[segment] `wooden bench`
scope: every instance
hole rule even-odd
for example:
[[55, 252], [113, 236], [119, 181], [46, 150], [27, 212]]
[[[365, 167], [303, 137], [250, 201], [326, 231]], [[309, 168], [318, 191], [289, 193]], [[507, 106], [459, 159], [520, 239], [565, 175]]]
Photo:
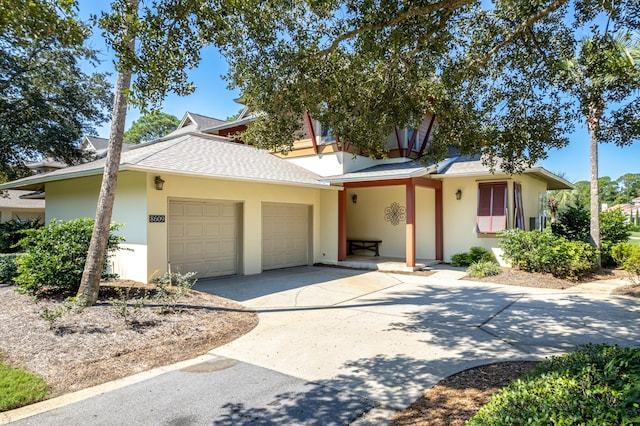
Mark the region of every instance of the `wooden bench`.
[[375, 252], [375, 256], [379, 256], [379, 245], [383, 242], [380, 240], [376, 240], [354, 239], [347, 239], [348, 254], [351, 255], [353, 254], [353, 250], [367, 250]]

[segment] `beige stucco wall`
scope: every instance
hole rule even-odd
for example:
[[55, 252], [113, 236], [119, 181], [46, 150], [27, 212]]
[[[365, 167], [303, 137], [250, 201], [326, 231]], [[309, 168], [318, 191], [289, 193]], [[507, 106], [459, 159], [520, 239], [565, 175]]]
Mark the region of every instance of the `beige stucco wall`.
[[[118, 233], [126, 238], [124, 247], [130, 250], [121, 252], [111, 260], [111, 268], [122, 277], [145, 282], [165, 273], [167, 269], [167, 223], [149, 223], [148, 215], [168, 215], [168, 199], [208, 199], [240, 202], [242, 208], [241, 241], [242, 258], [240, 267], [242, 274], [256, 274], [262, 271], [261, 259], [262, 229], [262, 202], [305, 204], [312, 207], [312, 253], [308, 263], [325, 261], [337, 262], [338, 191], [334, 189], [325, 190], [305, 187], [210, 179], [173, 175], [161, 175], [165, 182], [163, 191], [156, 190], [154, 186], [155, 174], [125, 171], [119, 175], [112, 222], [124, 224]], [[47, 184], [47, 218], [55, 218], [59, 220], [68, 220], [79, 217], [94, 217], [101, 177], [92, 176]]]
[[[525, 226], [529, 231], [529, 218], [538, 216], [538, 195], [546, 192], [546, 184], [542, 181], [527, 175], [508, 176], [504, 175], [495, 175], [490, 177], [484, 176], [445, 178], [443, 182], [443, 210], [444, 260], [448, 262], [453, 254], [467, 252], [471, 246], [479, 246], [489, 249], [499, 247], [499, 238], [491, 234], [476, 234], [477, 190], [479, 182], [506, 181], [508, 185], [508, 227], [513, 227], [514, 217], [513, 183], [518, 182], [522, 185]], [[455, 193], [459, 188], [462, 192], [461, 200], [456, 200]]]
[[[396, 226], [385, 220], [385, 211], [394, 201], [406, 209], [406, 190], [404, 185], [396, 186], [361, 188], [347, 190], [347, 238], [376, 239], [382, 240], [380, 247], [380, 256], [387, 256], [404, 258], [406, 251], [406, 219], [401, 220]], [[416, 191], [416, 255], [418, 259], [435, 259], [435, 190], [431, 189], [418, 187]], [[358, 251], [354, 254], [372, 255], [371, 251]], [[352, 203], [352, 197], [355, 193], [357, 197], [357, 203]]]
[[[115, 254], [109, 261], [109, 269], [124, 278], [146, 282], [148, 276], [146, 256], [147, 244], [145, 189], [146, 174], [138, 172], [124, 172], [119, 174], [112, 218], [112, 223], [122, 224], [117, 233], [124, 237], [125, 241], [122, 247], [126, 249]], [[48, 223], [53, 219], [68, 221], [75, 218], [86, 217], [94, 218], [101, 181], [101, 176], [92, 176], [64, 181], [46, 183], [46, 216]]]
[[[312, 251], [309, 263], [337, 260], [337, 191], [295, 186], [225, 180], [219, 180], [173, 175], [161, 175], [165, 182], [163, 191], [152, 189], [155, 175], [149, 174], [147, 178], [147, 209], [149, 215], [167, 215], [168, 199], [204, 199], [234, 201], [242, 203], [241, 246], [242, 251], [240, 268], [243, 275], [262, 273], [262, 202], [304, 204], [312, 207]], [[167, 268], [167, 223], [148, 223], [148, 271], [162, 274]]]

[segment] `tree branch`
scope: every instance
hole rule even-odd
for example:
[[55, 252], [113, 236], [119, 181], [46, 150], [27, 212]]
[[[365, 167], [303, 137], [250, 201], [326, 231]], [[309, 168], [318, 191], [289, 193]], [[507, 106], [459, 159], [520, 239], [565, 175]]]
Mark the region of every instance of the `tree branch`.
[[535, 23], [539, 21], [561, 7], [569, 2], [569, 0], [556, 0], [551, 4], [526, 20], [519, 25], [513, 33], [508, 36], [495, 46], [479, 61], [474, 61], [478, 65], [482, 66], [487, 64], [490, 59], [494, 55], [502, 48], [513, 41], [521, 33], [526, 30]]
[[358, 28], [347, 32], [337, 37], [329, 47], [319, 52], [322, 55], [326, 55], [335, 51], [341, 42], [355, 37], [359, 34], [366, 32], [378, 30], [393, 26], [413, 17], [424, 15], [443, 9], [449, 14], [451, 10], [459, 9], [464, 6], [475, 2], [475, 0], [441, 0], [441, 1], [423, 7], [405, 10], [394, 18], [384, 23], [367, 25]]

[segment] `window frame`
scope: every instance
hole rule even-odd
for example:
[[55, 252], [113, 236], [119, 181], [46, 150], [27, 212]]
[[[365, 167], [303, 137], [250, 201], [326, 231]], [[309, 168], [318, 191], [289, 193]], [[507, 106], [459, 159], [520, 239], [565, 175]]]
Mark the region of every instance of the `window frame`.
[[[508, 183], [505, 181], [495, 181], [491, 182], [482, 182], [478, 183], [477, 211], [476, 212], [476, 232], [480, 234], [494, 234], [507, 229], [508, 223]], [[494, 203], [502, 199], [501, 205], [494, 205]], [[499, 189], [503, 194], [496, 194]], [[487, 222], [486, 218], [488, 218], [488, 227], [485, 226]], [[488, 200], [486, 196], [488, 190]]]

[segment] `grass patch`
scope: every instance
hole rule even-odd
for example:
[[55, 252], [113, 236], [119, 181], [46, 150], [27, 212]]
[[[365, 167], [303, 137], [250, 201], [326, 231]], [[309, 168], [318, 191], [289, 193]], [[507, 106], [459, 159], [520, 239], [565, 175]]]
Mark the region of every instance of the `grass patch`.
[[44, 399], [47, 393], [47, 383], [40, 377], [34, 374], [18, 368], [14, 368], [0, 361], [0, 412], [31, 404]]

